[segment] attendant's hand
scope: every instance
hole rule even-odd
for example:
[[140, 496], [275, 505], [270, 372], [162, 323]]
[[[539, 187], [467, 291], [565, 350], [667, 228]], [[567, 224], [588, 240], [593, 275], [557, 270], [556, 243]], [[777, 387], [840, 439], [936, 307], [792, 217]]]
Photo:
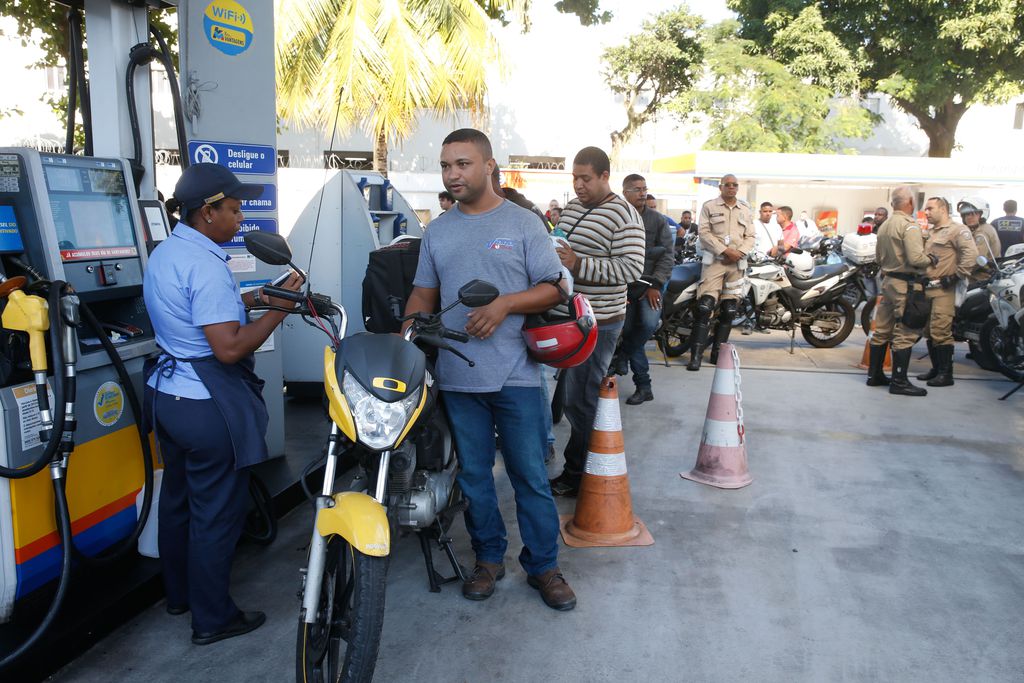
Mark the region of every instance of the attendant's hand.
[[[286, 299], [275, 297], [269, 297], [261, 290], [262, 297], [268, 305], [288, 309], [292, 309], [298, 305], [294, 302]], [[280, 285], [281, 288], [293, 291], [298, 291], [302, 285], [303, 281], [296, 272], [292, 272], [289, 277], [284, 283]]]
[[489, 338], [510, 313], [510, 303], [506, 297], [500, 296], [491, 303], [482, 307], [472, 309], [468, 315], [469, 321], [465, 328], [466, 332], [472, 336], [482, 340]]
[[649, 287], [645, 293], [644, 296], [652, 309], [657, 310], [661, 304], [661, 294], [660, 290], [654, 287]]

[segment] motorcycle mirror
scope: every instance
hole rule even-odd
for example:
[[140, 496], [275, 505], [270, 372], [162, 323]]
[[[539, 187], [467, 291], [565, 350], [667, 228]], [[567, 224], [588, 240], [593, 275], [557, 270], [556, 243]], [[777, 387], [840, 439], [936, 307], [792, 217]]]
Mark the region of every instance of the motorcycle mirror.
[[285, 238], [277, 234], [260, 231], [253, 231], [244, 235], [244, 241], [247, 251], [263, 262], [273, 265], [281, 266], [290, 264], [292, 257], [290, 248]]
[[475, 279], [464, 285], [459, 289], [459, 301], [464, 305], [471, 308], [486, 306], [492, 302], [499, 296], [499, 292], [496, 286], [483, 280]]

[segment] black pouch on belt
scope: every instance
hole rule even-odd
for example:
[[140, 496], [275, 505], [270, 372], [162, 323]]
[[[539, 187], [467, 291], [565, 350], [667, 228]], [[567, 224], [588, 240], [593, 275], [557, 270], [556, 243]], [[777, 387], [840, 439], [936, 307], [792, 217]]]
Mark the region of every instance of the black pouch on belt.
[[906, 302], [901, 320], [902, 324], [910, 329], [922, 329], [927, 323], [929, 318], [931, 306], [931, 302], [927, 297], [923, 286], [916, 283], [909, 283]]

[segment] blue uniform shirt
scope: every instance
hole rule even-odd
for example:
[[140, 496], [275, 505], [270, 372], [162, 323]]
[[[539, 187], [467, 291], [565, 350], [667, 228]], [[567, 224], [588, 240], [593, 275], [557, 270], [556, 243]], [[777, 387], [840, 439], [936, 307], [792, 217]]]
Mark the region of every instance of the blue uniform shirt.
[[[209, 238], [180, 221], [170, 237], [156, 248], [150, 258], [144, 279], [144, 300], [160, 347], [175, 358], [195, 358], [213, 355], [202, 328], [207, 325], [232, 321], [244, 324], [246, 319], [239, 287], [227, 265], [229, 255]], [[161, 392], [192, 399], [209, 399], [210, 394], [189, 363], [180, 362], [170, 377], [154, 373], [147, 384]]]

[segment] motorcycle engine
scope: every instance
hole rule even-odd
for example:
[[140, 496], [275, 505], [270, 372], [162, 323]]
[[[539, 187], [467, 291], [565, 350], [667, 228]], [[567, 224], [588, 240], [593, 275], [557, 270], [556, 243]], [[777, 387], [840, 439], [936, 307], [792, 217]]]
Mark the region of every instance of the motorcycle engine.
[[455, 480], [457, 461], [453, 456], [446, 466], [442, 458], [437, 457], [436, 451], [450, 452], [450, 435], [424, 434], [419, 439], [406, 441], [400, 448], [392, 452], [389, 470], [388, 493], [391, 508], [397, 511], [398, 523], [402, 526], [417, 528], [428, 528], [448, 503]]
[[763, 304], [758, 316], [759, 326], [764, 328], [769, 327], [776, 327], [787, 323], [791, 320], [792, 316], [791, 312], [784, 306], [779, 301], [776, 295], [772, 294]]

